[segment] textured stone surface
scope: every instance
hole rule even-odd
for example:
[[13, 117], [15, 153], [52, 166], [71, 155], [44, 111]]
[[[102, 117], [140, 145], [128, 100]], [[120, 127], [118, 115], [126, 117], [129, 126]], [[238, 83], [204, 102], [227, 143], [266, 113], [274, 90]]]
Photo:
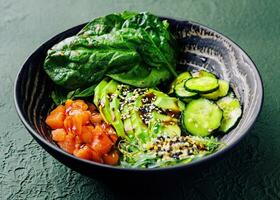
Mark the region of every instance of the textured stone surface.
[[[280, 93], [279, 89], [280, 83], [279, 57], [280, 47], [279, 43], [280, 27], [280, 1], [266, 0], [233, 0], [221, 1], [195, 0], [175, 1], [163, 0], [131, 1], [127, 0], [109, 1], [97, 0], [77, 1], [73, 0], [55, 1], [56, 0], [43, 1], [29, 0], [25, 1], [7, 0], [0, 0], [0, 128], [0, 199], [122, 199], [128, 194], [132, 197], [142, 197], [151, 194], [161, 199], [229, 199], [280, 199], [280, 138], [279, 131]], [[48, 155], [31, 137], [20, 122], [13, 106], [13, 82], [19, 68], [28, 56], [42, 43], [54, 35], [66, 29], [101, 15], [126, 9], [133, 10], [148, 10], [156, 14], [192, 20], [209, 26], [230, 37], [244, 49], [256, 63], [264, 81], [265, 99], [262, 112], [249, 136], [223, 160], [210, 167], [190, 183], [182, 180], [176, 182], [170, 190], [158, 188], [156, 191], [144, 184], [132, 193], [131, 191], [117, 191], [107, 184], [84, 177], [70, 170]]]

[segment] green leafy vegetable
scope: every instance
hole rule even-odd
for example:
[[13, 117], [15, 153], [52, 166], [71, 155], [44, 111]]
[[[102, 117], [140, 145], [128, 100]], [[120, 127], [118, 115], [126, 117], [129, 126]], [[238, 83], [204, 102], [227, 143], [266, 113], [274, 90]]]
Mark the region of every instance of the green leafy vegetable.
[[177, 164], [185, 164], [190, 162], [201, 158], [205, 156], [213, 153], [223, 146], [223, 144], [217, 141], [217, 139], [213, 137], [207, 138], [208, 137], [188, 136], [176, 136], [171, 138], [162, 136], [160, 136], [152, 142], [147, 144], [142, 144], [137, 141], [132, 142], [128, 142], [124, 140], [119, 143], [119, 149], [123, 154], [121, 162], [121, 167], [138, 168], [150, 168], [165, 167]]
[[[119, 14], [113, 14], [98, 18], [89, 23], [75, 36], [65, 39], [51, 48], [48, 52], [44, 65], [45, 71], [56, 84], [70, 90], [87, 87], [97, 83], [107, 75], [116, 80], [139, 87], [152, 87], [169, 78], [171, 74], [176, 75], [175, 68], [176, 60], [174, 40], [168, 29], [168, 22], [163, 22], [157, 17], [148, 13], [142, 13], [124, 12]], [[133, 80], [137, 74], [138, 79]]]
[[80, 89], [80, 88], [74, 91], [68, 93], [67, 98], [69, 99], [78, 98], [82, 98], [92, 96], [94, 95], [94, 90], [96, 86], [97, 85], [93, 85], [83, 90]]
[[51, 95], [51, 97], [53, 101], [56, 105], [60, 105], [66, 102], [67, 98], [67, 92], [65, 92], [65, 90], [63, 88], [59, 87], [56, 86], [52, 92]]
[[70, 91], [66, 90], [65, 89], [58, 86], [57, 85], [53, 91], [52, 90], [51, 97], [52, 99], [56, 105], [60, 105], [66, 102], [67, 99], [69, 99], [84, 98], [89, 97], [94, 95], [94, 90], [96, 86], [97, 85], [93, 85], [89, 87], [88, 88], [82, 89], [79, 88], [75, 90]]
[[165, 80], [169, 78], [170, 74], [167, 68], [166, 70], [165, 68], [161, 70], [154, 68], [150, 70], [146, 68], [141, 67], [140, 65], [137, 65], [130, 70], [130, 71], [117, 74], [108, 74], [107, 76], [111, 77], [113, 79], [129, 85], [141, 87], [152, 87], [156, 85], [160, 82]]

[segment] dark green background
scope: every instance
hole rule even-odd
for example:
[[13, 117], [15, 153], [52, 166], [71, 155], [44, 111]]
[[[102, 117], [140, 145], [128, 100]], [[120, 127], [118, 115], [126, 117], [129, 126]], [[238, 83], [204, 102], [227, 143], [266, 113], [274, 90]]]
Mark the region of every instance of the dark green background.
[[[185, 0], [167, 0], [131, 1], [127, 0], [109, 1], [105, 0], [93, 1], [89, 0], [85, 1], [70, 0], [58, 1], [54, 0], [42, 1], [34, 0], [30, 1], [0, 0], [0, 134], [0, 199], [122, 199], [128, 193], [132, 199], [136, 197], [143, 197], [149, 193], [161, 199], [280, 199], [280, 124], [279, 120], [280, 104], [280, 75], [279, 66], [280, 48], [280, 1], [276, 0]], [[264, 81], [265, 98], [262, 112], [247, 138], [223, 160], [213, 165], [190, 183], [183, 180], [174, 182], [172, 189], [165, 189], [154, 191], [143, 184], [132, 194], [124, 188], [120, 191], [116, 191], [104, 183], [84, 177], [62, 165], [51, 157], [34, 141], [20, 122], [13, 105], [13, 82], [19, 69], [27, 57], [41, 44], [57, 33], [76, 25], [90, 20], [95, 17], [124, 9], [142, 11], [148, 10], [155, 14], [192, 20], [216, 29], [232, 39], [242, 47], [251, 57], [256, 64]]]

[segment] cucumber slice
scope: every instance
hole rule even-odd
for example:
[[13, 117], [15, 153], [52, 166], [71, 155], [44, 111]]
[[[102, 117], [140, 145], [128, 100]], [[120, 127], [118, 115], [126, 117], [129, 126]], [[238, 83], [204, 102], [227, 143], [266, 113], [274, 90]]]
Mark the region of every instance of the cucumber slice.
[[218, 89], [219, 86], [218, 81], [216, 78], [204, 76], [205, 77], [197, 77], [189, 79], [185, 82], [185, 88], [190, 91], [192, 92], [203, 93], [207, 93], [212, 92]]
[[192, 76], [195, 77], [206, 77], [204, 76], [215, 78], [217, 77], [213, 74], [204, 70], [202, 70], [192, 73]]
[[176, 83], [179, 83], [188, 79], [192, 77], [190, 73], [187, 71], [185, 72], [184, 72], [180, 74], [179, 75], [176, 79]]
[[187, 98], [181, 98], [181, 101], [185, 102], [183, 103], [188, 103], [195, 99], [196, 97], [196, 96], [192, 98], [191, 97]]
[[241, 107], [240, 103], [237, 98], [234, 98], [230, 96], [227, 96], [217, 101], [218, 106], [223, 110], [223, 118], [219, 130], [225, 133], [233, 127], [236, 123], [240, 117], [242, 113]]
[[218, 80], [219, 87], [216, 91], [209, 93], [205, 94], [201, 94], [201, 96], [208, 99], [217, 100], [218, 98], [226, 96], [229, 90], [229, 83], [226, 81], [222, 80]]
[[222, 116], [222, 112], [220, 108], [214, 103], [213, 102], [203, 98], [199, 98], [201, 99], [194, 100], [189, 103], [185, 109], [183, 113], [183, 119], [182, 117], [183, 122], [182, 124], [187, 131], [193, 135], [198, 136], [207, 136], [211, 134], [215, 129], [219, 128], [221, 122]]
[[177, 84], [181, 83], [181, 82], [186, 80], [190, 78], [191, 78], [191, 74], [190, 73], [186, 71], [187, 72], [184, 72], [180, 74], [179, 75], [172, 83], [170, 87], [170, 89], [168, 93], [168, 94], [172, 94], [174, 91]]
[[181, 82], [175, 86], [175, 92], [176, 96], [183, 98], [188, 97], [193, 97], [198, 96], [198, 94], [194, 92], [191, 92], [185, 89], [184, 84], [185, 86], [185, 82]]

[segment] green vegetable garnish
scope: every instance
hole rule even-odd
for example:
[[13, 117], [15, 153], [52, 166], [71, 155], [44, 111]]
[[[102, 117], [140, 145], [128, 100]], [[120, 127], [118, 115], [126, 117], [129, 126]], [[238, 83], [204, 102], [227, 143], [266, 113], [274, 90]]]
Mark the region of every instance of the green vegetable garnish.
[[[98, 18], [89, 23], [76, 35], [65, 39], [54, 46], [48, 51], [44, 66], [45, 71], [56, 84], [70, 90], [89, 87], [99, 82], [107, 75], [114, 79], [124, 83], [139, 87], [152, 87], [169, 78], [172, 74], [176, 77], [175, 67], [176, 61], [175, 57], [174, 40], [168, 29], [168, 23], [149, 13], [135, 13], [126, 11], [118, 14], [111, 14], [104, 17]], [[137, 79], [134, 78], [137, 74]]]
[[128, 141], [121, 141], [119, 144], [119, 150], [122, 152], [123, 156], [121, 163], [122, 167], [139, 168], [150, 168], [165, 167], [177, 164], [185, 164], [205, 156], [213, 153], [223, 146], [223, 144], [219, 142], [215, 138], [211, 137], [210, 138], [204, 137], [204, 138], [196, 136], [179, 136], [171, 137], [165, 136], [161, 136], [156, 138], [151, 142], [144, 145], [143, 144], [127, 142]]

